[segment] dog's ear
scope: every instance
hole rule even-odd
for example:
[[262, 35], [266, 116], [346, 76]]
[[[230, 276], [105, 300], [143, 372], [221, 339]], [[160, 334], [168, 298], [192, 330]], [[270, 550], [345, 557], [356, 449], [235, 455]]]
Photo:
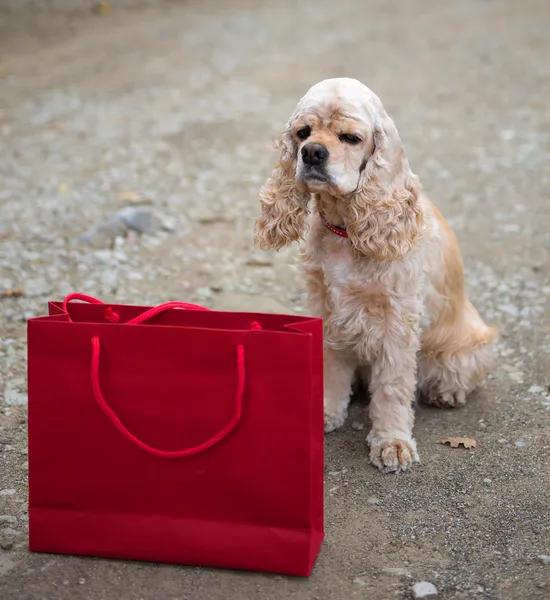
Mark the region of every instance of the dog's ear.
[[420, 186], [418, 178], [412, 173], [400, 138], [393, 120], [382, 110], [375, 121], [373, 136], [374, 148], [361, 175], [358, 187], [346, 205], [349, 239], [358, 253], [380, 260], [398, 260], [406, 254], [421, 234], [423, 225], [422, 213], [418, 200]]
[[310, 195], [305, 188], [296, 182], [297, 144], [292, 136], [289, 122], [285, 131], [275, 146], [281, 149], [281, 155], [273, 171], [260, 192], [260, 200], [262, 208], [261, 214], [256, 223], [254, 240], [255, 246], [265, 250], [271, 249], [278, 250], [287, 245], [302, 238], [304, 232], [305, 220], [308, 211], [307, 207]]

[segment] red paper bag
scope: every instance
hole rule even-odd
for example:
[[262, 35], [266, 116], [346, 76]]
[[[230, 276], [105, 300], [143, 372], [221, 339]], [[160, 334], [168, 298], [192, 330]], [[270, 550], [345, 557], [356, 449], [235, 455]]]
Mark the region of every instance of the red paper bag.
[[200, 308], [173, 302], [156, 308], [103, 304], [86, 297], [79, 297], [95, 303], [50, 303], [50, 315], [28, 321], [30, 550], [273, 572], [309, 576], [323, 539], [323, 416], [322, 319], [284, 315], [234, 313], [178, 309], [177, 307]]

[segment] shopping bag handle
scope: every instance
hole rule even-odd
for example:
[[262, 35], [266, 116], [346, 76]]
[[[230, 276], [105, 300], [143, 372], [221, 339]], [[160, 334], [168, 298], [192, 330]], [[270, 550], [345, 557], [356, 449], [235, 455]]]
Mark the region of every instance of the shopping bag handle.
[[99, 377], [100, 349], [100, 341], [98, 336], [93, 336], [92, 342], [91, 382], [94, 398], [103, 412], [111, 421], [117, 430], [128, 440], [138, 447], [155, 456], [165, 458], [182, 458], [191, 456], [205, 451], [217, 444], [230, 434], [240, 421], [242, 413], [242, 406], [245, 383], [245, 358], [244, 347], [241, 343], [237, 347], [237, 368], [238, 376], [235, 411], [228, 423], [215, 435], [206, 441], [193, 447], [177, 451], [164, 451], [146, 444], [127, 429], [105, 399], [100, 386]]
[[[210, 309], [196, 304], [174, 301], [176, 302], [168, 302], [149, 309], [143, 313], [126, 322], [126, 324], [140, 324], [156, 315], [169, 309], [176, 308], [190, 310], [209, 311]], [[95, 304], [104, 304], [101, 300], [84, 294], [77, 293], [73, 293], [66, 296], [62, 305], [63, 312], [68, 315], [68, 304], [74, 300], [79, 300], [86, 303]], [[118, 322], [120, 316], [115, 313], [109, 307], [106, 311], [105, 317], [109, 321], [114, 322]]]

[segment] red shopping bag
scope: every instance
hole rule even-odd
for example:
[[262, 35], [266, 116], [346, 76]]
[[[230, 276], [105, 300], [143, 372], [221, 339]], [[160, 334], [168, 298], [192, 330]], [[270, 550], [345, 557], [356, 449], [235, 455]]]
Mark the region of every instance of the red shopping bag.
[[[103, 304], [91, 298], [73, 295], [63, 303], [50, 303], [50, 315], [28, 321], [30, 550], [263, 571], [309, 576], [323, 539], [323, 444], [322, 319], [284, 315], [215, 312], [178, 302], [154, 308]], [[68, 303], [76, 297], [92, 303]]]

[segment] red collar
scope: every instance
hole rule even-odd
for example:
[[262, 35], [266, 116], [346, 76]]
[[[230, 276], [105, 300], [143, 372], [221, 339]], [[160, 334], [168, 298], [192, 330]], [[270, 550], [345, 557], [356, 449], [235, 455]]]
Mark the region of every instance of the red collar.
[[347, 233], [346, 228], [341, 227], [333, 225], [328, 221], [324, 212], [320, 210], [319, 213], [324, 225], [328, 230], [337, 235], [344, 238], [349, 238]]

